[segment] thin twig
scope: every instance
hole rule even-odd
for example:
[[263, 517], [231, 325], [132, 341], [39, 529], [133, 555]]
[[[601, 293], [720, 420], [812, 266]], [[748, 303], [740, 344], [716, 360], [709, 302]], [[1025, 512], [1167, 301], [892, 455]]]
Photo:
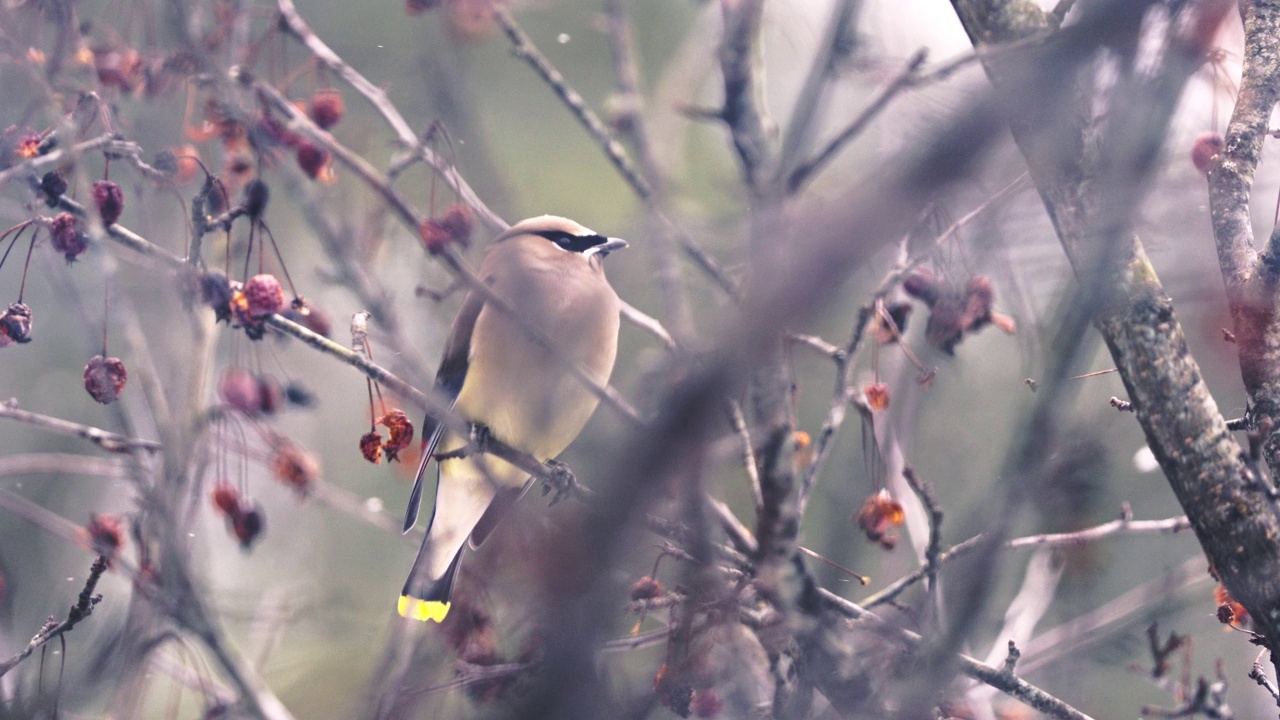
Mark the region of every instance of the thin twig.
[[19, 409], [16, 399], [12, 398], [6, 402], [0, 404], [0, 418], [6, 418], [52, 432], [79, 437], [89, 441], [106, 451], [114, 453], [128, 453], [138, 449], [156, 452], [162, 449], [162, 445], [155, 441], [128, 437], [94, 427]]
[[[1075, 532], [1035, 535], [1012, 539], [1003, 544], [1001, 548], [1011, 550], [1045, 547], [1080, 546], [1111, 535], [1128, 534], [1175, 534], [1190, 529], [1190, 522], [1184, 515], [1160, 520], [1139, 521], [1125, 517]], [[903, 591], [927, 576], [927, 564], [863, 600], [861, 604], [868, 608], [891, 601]], [[978, 546], [983, 537], [980, 533], [939, 553], [938, 566], [969, 552]]]
[[910, 466], [904, 466], [901, 475], [916, 495], [927, 512], [929, 533], [924, 566], [929, 592], [937, 594], [937, 576], [941, 553], [941, 525], [943, 518], [943, 512], [937, 503], [933, 490], [928, 484], [922, 482]]
[[793, 171], [787, 180], [786, 189], [788, 193], [793, 194], [799, 190], [830, 162], [843, 147], [865, 129], [873, 119], [881, 113], [895, 96], [910, 85], [910, 80], [927, 58], [927, 49], [921, 48], [914, 53], [904, 65], [872, 98], [866, 108], [809, 160], [803, 163]]
[[317, 36], [298, 11], [292, 0], [276, 0], [282, 27], [301, 42], [317, 59], [368, 100], [390, 125], [400, 143], [420, 157], [456, 192], [460, 199], [472, 208], [480, 218], [495, 229], [505, 230], [508, 225], [484, 203], [451, 163], [446, 163], [419, 139], [410, 126], [381, 88], [371, 82], [348, 64]]
[[7, 660], [0, 662], [0, 678], [6, 674], [35, 651], [51, 641], [61, 637], [90, 615], [103, 596], [94, 594], [97, 583], [108, 567], [108, 559], [104, 556], [99, 556], [91, 566], [89, 575], [76, 603], [72, 605], [65, 619], [61, 622], [55, 622], [51, 619], [32, 639], [24, 649]]

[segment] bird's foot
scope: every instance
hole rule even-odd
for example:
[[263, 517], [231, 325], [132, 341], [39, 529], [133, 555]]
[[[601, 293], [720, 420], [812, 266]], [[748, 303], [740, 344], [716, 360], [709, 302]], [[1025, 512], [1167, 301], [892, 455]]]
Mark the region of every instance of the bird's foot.
[[543, 464], [547, 471], [542, 477], [542, 496], [552, 495], [549, 505], [554, 505], [566, 498], [572, 496], [585, 500], [590, 497], [591, 491], [579, 483], [571, 469], [565, 464], [555, 460], [549, 460]]

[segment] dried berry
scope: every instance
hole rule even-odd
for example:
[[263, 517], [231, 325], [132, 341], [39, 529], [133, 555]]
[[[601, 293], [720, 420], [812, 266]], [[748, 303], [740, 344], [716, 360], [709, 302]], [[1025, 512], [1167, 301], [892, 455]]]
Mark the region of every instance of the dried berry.
[[908, 320], [912, 310], [912, 305], [907, 302], [897, 302], [884, 305], [884, 315], [877, 312], [871, 322], [869, 332], [878, 344], [885, 345], [895, 343], [906, 330]]
[[243, 204], [247, 215], [253, 220], [259, 219], [265, 211], [269, 198], [269, 187], [260, 179], [255, 178], [245, 186]]
[[259, 274], [250, 279], [245, 285], [244, 293], [247, 304], [247, 313], [253, 320], [259, 320], [280, 311], [284, 306], [284, 293], [279, 281], [271, 274]]
[[313, 180], [318, 178], [328, 163], [329, 157], [328, 151], [304, 140], [297, 146], [296, 159], [301, 169]]
[[250, 371], [243, 368], [233, 367], [225, 370], [219, 379], [218, 390], [219, 396], [224, 404], [248, 415], [255, 415], [261, 406], [260, 391], [260, 384]]
[[271, 115], [262, 115], [254, 127], [254, 137], [264, 138], [268, 144], [296, 148], [306, 141], [300, 135], [289, 129], [275, 117]]
[[433, 255], [441, 253], [452, 241], [452, 237], [439, 221], [434, 219], [427, 219], [422, 222], [419, 227], [420, 238], [426, 250]]
[[114, 402], [122, 392], [126, 384], [128, 375], [124, 363], [118, 358], [98, 355], [92, 358], [84, 368], [83, 381], [85, 389], [94, 400], [104, 405]]
[[465, 247], [469, 244], [473, 223], [473, 218], [471, 210], [467, 205], [460, 203], [452, 203], [439, 221], [440, 226], [449, 236], [452, 241]]
[[665, 589], [659, 581], [649, 576], [644, 576], [634, 583], [630, 591], [630, 596], [631, 600], [645, 600], [660, 597], [666, 593]]
[[340, 92], [334, 89], [324, 89], [316, 92], [312, 95], [308, 112], [311, 119], [321, 128], [327, 130], [336, 125], [343, 117], [345, 113], [345, 102]]
[[68, 262], [72, 262], [88, 248], [89, 238], [83, 227], [82, 222], [75, 216], [68, 212], [63, 212], [54, 217], [50, 224], [50, 230], [52, 245], [54, 249], [63, 254]]
[[32, 329], [33, 316], [29, 307], [22, 303], [14, 303], [9, 306], [4, 314], [0, 314], [0, 335], [7, 337], [9, 341], [21, 344], [30, 342]]
[[246, 500], [240, 504], [237, 511], [230, 516], [232, 531], [241, 544], [242, 549], [249, 550], [254, 542], [260, 537], [265, 527], [265, 514], [258, 502]]
[[890, 405], [890, 392], [887, 384], [877, 382], [873, 382], [864, 386], [864, 394], [868, 405], [872, 410], [881, 411], [888, 409]]
[[1216, 132], [1204, 132], [1197, 136], [1193, 143], [1190, 154], [1193, 164], [1200, 173], [1208, 175], [1212, 168], [1214, 158], [1225, 149], [1225, 142], [1223, 136]]
[[46, 203], [50, 207], [55, 207], [68, 188], [68, 184], [64, 176], [56, 170], [48, 172], [42, 177], [40, 187]]
[[414, 426], [405, 413], [398, 409], [393, 409], [378, 419], [377, 423], [388, 428], [389, 432], [389, 438], [381, 447], [388, 461], [398, 460], [398, 453], [410, 445], [414, 436]]
[[120, 516], [109, 514], [91, 514], [89, 523], [85, 526], [84, 531], [94, 552], [106, 557], [109, 562], [118, 552], [123, 545], [124, 539], [123, 525]]
[[292, 487], [300, 494], [305, 494], [311, 486], [319, 479], [320, 467], [315, 458], [298, 446], [288, 441], [283, 441], [281, 445], [273, 451], [269, 461], [270, 471], [276, 479]]
[[112, 225], [119, 219], [124, 207], [124, 200], [123, 193], [119, 185], [109, 180], [95, 181], [92, 186], [92, 194], [95, 205], [104, 225]]
[[240, 505], [240, 492], [235, 486], [223, 480], [215, 484], [211, 492], [210, 498], [215, 508], [229, 517], [238, 512]]
[[1217, 615], [1220, 622], [1224, 624], [1242, 624], [1248, 619], [1249, 614], [1242, 604], [1234, 600], [1224, 586], [1219, 585], [1214, 588], [1214, 600], [1217, 607]]
[[226, 275], [215, 270], [205, 273], [200, 279], [200, 285], [202, 300], [205, 304], [215, 310], [216, 321], [230, 321], [232, 317], [231, 302], [234, 292], [230, 282]]
[[361, 436], [359, 441], [359, 445], [361, 453], [366, 460], [373, 464], [378, 464], [381, 459], [382, 438], [377, 431], [372, 430]]
[[856, 516], [856, 521], [871, 541], [878, 542], [885, 550], [892, 550], [895, 546], [898, 538], [892, 528], [901, 526], [906, 518], [901, 504], [893, 500], [884, 488], [880, 491], [868, 497]]

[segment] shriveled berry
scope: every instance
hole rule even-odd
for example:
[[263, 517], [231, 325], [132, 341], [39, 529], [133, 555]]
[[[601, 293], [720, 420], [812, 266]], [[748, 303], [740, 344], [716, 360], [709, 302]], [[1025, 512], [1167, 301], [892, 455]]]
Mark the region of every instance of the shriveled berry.
[[311, 97], [308, 114], [313, 121], [321, 128], [327, 130], [336, 125], [345, 115], [345, 102], [340, 92], [334, 89], [323, 89], [315, 92]]
[[41, 180], [41, 191], [45, 198], [45, 202], [51, 207], [56, 206], [59, 200], [65, 193], [68, 187], [68, 184], [64, 176], [59, 172], [55, 170], [45, 173]]
[[210, 497], [212, 503], [219, 511], [228, 516], [235, 514], [240, 506], [240, 491], [233, 485], [223, 480], [214, 485]]
[[284, 306], [284, 293], [279, 281], [271, 274], [259, 274], [250, 279], [245, 285], [244, 292], [247, 303], [247, 313], [252, 319], [259, 320], [280, 311]]
[[30, 342], [33, 322], [33, 316], [29, 307], [23, 303], [14, 303], [9, 306], [4, 314], [0, 315], [0, 331], [11, 341], [21, 344]]
[[399, 409], [392, 409], [376, 421], [389, 429], [389, 438], [381, 447], [388, 461], [398, 460], [398, 453], [408, 447], [413, 440], [414, 432], [414, 426], [405, 413]]
[[51, 240], [54, 249], [63, 254], [68, 262], [72, 262], [88, 248], [89, 238], [83, 227], [82, 222], [75, 216], [68, 212], [63, 212], [54, 217], [50, 225]]
[[83, 374], [83, 381], [85, 389], [94, 400], [104, 405], [114, 402], [122, 392], [126, 384], [128, 375], [124, 363], [118, 358], [98, 355], [92, 358], [85, 367]]
[[124, 200], [123, 193], [118, 184], [108, 180], [95, 181], [92, 186], [92, 193], [95, 205], [104, 225], [112, 225], [119, 219], [124, 207]]
[[373, 464], [378, 464], [381, 460], [382, 439], [377, 431], [372, 430], [361, 436], [359, 442], [359, 446], [362, 456], [369, 462]]
[[330, 159], [328, 151], [317, 146], [313, 143], [304, 140], [297, 146], [296, 159], [301, 169], [313, 180], [319, 177]]

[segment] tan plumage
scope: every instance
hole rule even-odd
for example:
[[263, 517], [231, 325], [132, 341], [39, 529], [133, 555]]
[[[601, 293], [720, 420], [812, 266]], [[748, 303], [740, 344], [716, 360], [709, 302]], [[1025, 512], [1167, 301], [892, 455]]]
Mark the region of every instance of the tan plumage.
[[[453, 323], [436, 380], [437, 389], [456, 398], [455, 411], [469, 421], [486, 425], [495, 437], [544, 461], [557, 456], [579, 433], [598, 404], [596, 396], [568, 371], [563, 361], [532, 340], [516, 319], [489, 307], [474, 291], [466, 298]], [[609, 252], [626, 246], [622, 241], [603, 237], [572, 221], [552, 215], [522, 221], [496, 238], [477, 273], [495, 293], [599, 383], [607, 382], [615, 361], [619, 320], [619, 300], [603, 273], [602, 260]], [[433, 517], [401, 596], [399, 613], [419, 620], [443, 620], [463, 546], [469, 537], [477, 545], [526, 484], [527, 474], [491, 455], [440, 462]], [[439, 431], [439, 424], [429, 417], [424, 425], [424, 454], [406, 516], [405, 531], [415, 523], [423, 478], [433, 452], [447, 452], [465, 445], [467, 439]], [[488, 510], [482, 530], [475, 528]]]

